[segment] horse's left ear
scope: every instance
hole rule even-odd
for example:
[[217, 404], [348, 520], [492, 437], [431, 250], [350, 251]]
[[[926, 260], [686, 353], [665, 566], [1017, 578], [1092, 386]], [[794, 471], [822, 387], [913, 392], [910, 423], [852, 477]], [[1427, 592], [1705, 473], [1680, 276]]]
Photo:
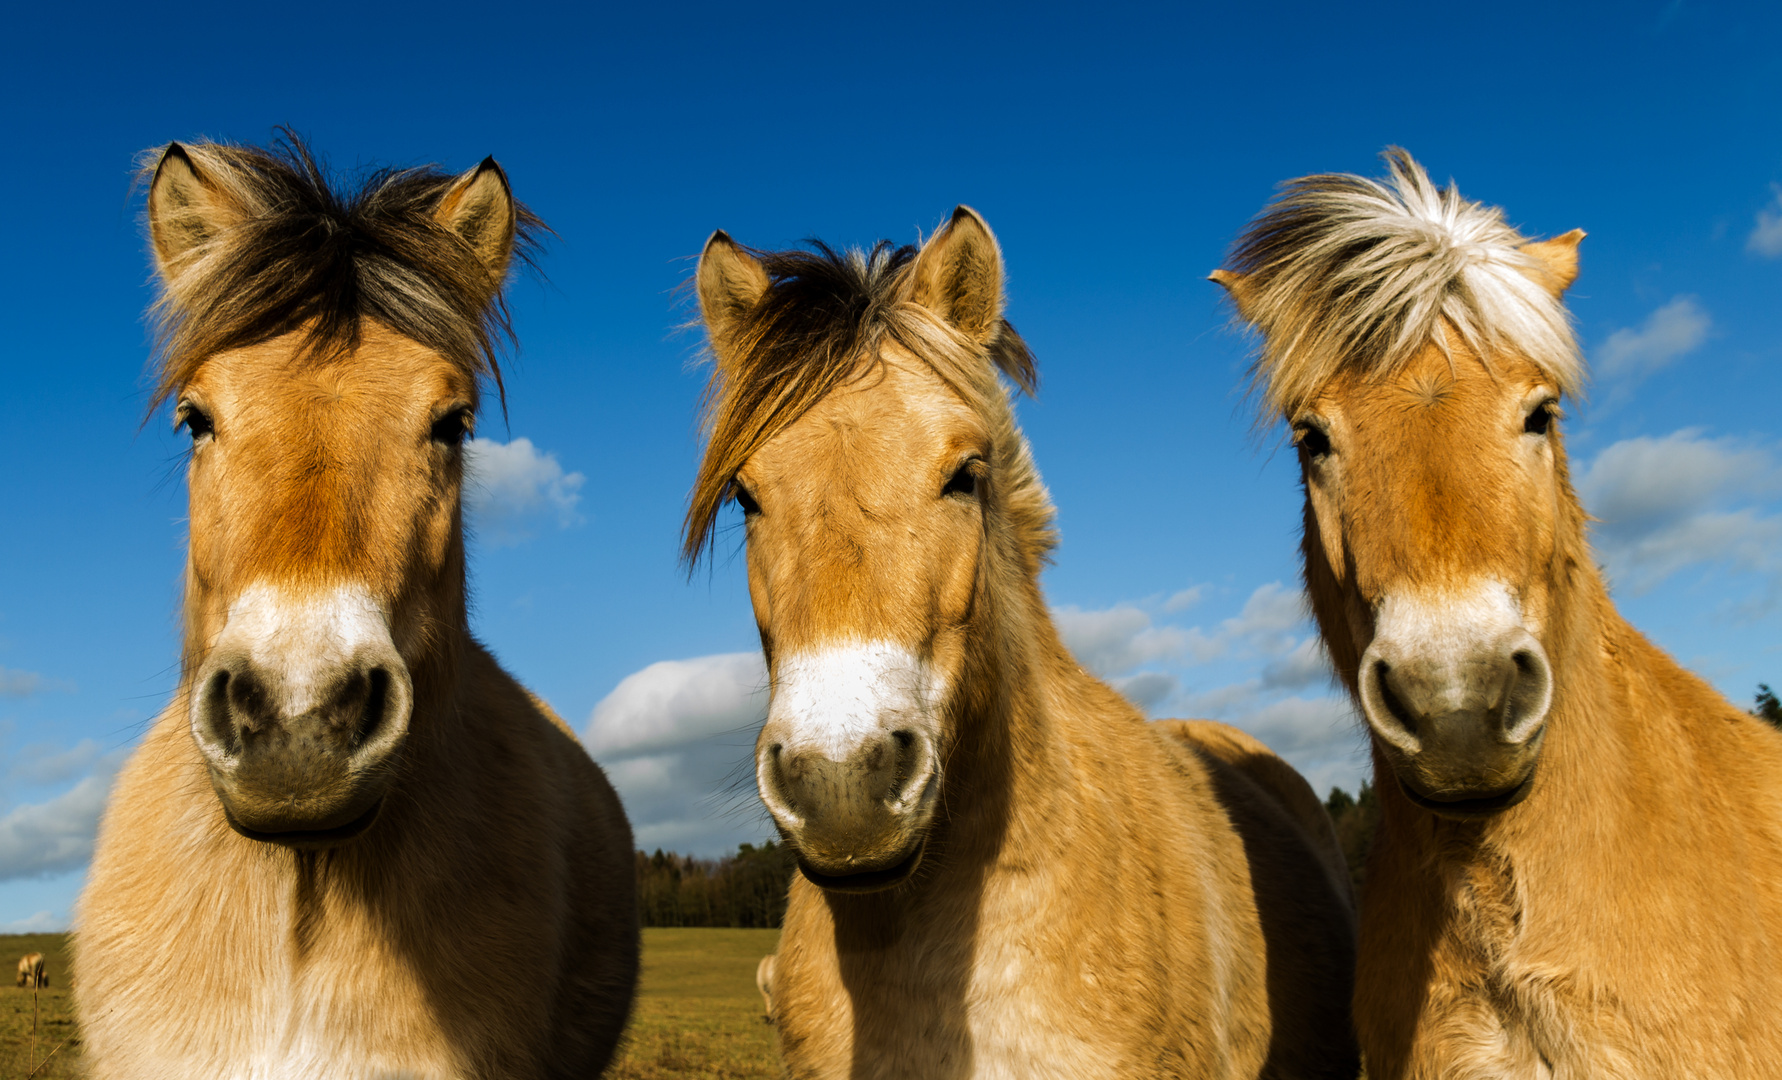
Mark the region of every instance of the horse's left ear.
[[517, 213], [510, 186], [504, 172], [492, 157], [486, 157], [480, 165], [458, 177], [441, 197], [434, 210], [435, 220], [461, 237], [474, 251], [498, 284], [505, 279], [514, 246]]
[[1239, 316], [1250, 322], [1256, 321], [1249, 307], [1249, 275], [1225, 269], [1217, 269], [1208, 274], [1208, 279], [1222, 286], [1238, 311]]
[[1001, 332], [1004, 306], [1002, 258], [998, 244], [985, 221], [972, 209], [960, 204], [947, 223], [922, 247], [913, 269], [912, 301], [925, 307], [985, 347], [993, 343]]
[[1529, 274], [1538, 283], [1549, 289], [1557, 299], [1575, 280], [1579, 270], [1578, 244], [1587, 235], [1582, 229], [1574, 229], [1566, 233], [1548, 240], [1521, 245], [1518, 250], [1535, 258], [1540, 265], [1541, 275]]

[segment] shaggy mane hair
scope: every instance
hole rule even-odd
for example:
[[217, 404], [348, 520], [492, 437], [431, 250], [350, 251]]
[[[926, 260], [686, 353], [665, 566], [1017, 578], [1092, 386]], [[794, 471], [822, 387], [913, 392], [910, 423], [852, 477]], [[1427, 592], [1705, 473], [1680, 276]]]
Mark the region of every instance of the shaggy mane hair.
[[999, 388], [994, 371], [999, 369], [1030, 395], [1037, 389], [1037, 369], [1029, 349], [1006, 319], [986, 350], [909, 298], [912, 271], [919, 249], [880, 241], [870, 251], [838, 251], [814, 239], [809, 250], [748, 251], [764, 268], [771, 283], [752, 309], [743, 316], [724, 342], [722, 359], [714, 364], [702, 404], [708, 442], [690, 499], [683, 535], [682, 559], [691, 567], [712, 538], [717, 515], [732, 494], [735, 474], [763, 444], [801, 417], [831, 391], [880, 363], [880, 347], [890, 339], [926, 363], [973, 407], [983, 410]]
[[1539, 280], [1546, 276], [1541, 263], [1518, 248], [1530, 240], [1504, 222], [1501, 209], [1465, 199], [1452, 186], [1438, 189], [1408, 152], [1393, 146], [1383, 154], [1389, 174], [1384, 183], [1351, 174], [1320, 174], [1293, 180], [1236, 241], [1229, 265], [1245, 277], [1239, 285], [1241, 313], [1264, 333], [1252, 373], [1262, 410], [1291, 417], [1309, 404], [1323, 385], [1345, 368], [1388, 376], [1431, 340], [1450, 352], [1449, 329], [1489, 367], [1494, 352], [1510, 352], [1528, 358], [1554, 380], [1560, 393], [1575, 396], [1582, 388], [1585, 369], [1565, 307]]
[[[474, 377], [490, 376], [505, 401], [497, 352], [514, 340], [502, 284], [465, 240], [433, 218], [436, 205], [457, 178], [435, 166], [374, 170], [352, 187], [337, 188], [300, 138], [287, 130], [272, 148], [204, 142], [181, 144], [200, 174], [239, 215], [162, 268], [160, 294], [149, 311], [156, 341], [151, 412], [191, 378], [208, 357], [301, 330], [306, 333], [298, 354], [307, 360], [322, 360], [358, 345], [364, 319], [374, 320], [459, 364]], [[514, 251], [529, 266], [544, 224], [517, 202]], [[150, 185], [166, 146], [139, 156], [139, 184]]]

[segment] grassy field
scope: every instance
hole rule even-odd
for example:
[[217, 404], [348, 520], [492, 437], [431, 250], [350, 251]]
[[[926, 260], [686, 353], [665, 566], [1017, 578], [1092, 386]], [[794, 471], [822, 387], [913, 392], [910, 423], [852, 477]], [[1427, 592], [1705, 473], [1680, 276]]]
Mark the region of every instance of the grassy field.
[[[758, 959], [776, 948], [778, 930], [690, 929], [644, 929], [643, 973], [632, 1024], [620, 1057], [606, 1075], [625, 1080], [676, 1080], [696, 1077], [717, 1080], [772, 1080], [780, 1075], [772, 1027], [763, 1021], [761, 1000], [753, 982]], [[36, 1076], [37, 1080], [80, 1077], [80, 1048], [68, 993], [65, 934], [0, 935], [0, 969], [5, 979], [0, 996], [0, 1080], [24, 1080], [58, 1043], [68, 1042]], [[33, 993], [11, 985], [16, 959], [33, 951], [45, 954], [53, 986], [38, 993], [36, 1005], [39, 1011], [36, 1056], [32, 1057]]]
[[[48, 1064], [35, 1074], [37, 1079], [79, 1077], [79, 1044], [69, 995], [66, 935], [57, 934], [0, 935], [0, 1031], [0, 1080], [23, 1080], [48, 1058]], [[34, 951], [44, 954], [51, 983], [50, 988], [34, 992], [14, 986], [17, 959]], [[34, 1007], [37, 1023], [34, 1053], [32, 1036]], [[51, 1051], [65, 1042], [60, 1051], [50, 1058]]]
[[643, 969], [640, 990], [625, 1048], [608, 1075], [623, 1080], [665, 1080], [696, 1077], [717, 1080], [771, 1080], [781, 1076], [772, 1026], [764, 1022], [761, 998], [753, 982], [758, 959], [777, 948], [778, 930], [656, 928], [643, 930]]

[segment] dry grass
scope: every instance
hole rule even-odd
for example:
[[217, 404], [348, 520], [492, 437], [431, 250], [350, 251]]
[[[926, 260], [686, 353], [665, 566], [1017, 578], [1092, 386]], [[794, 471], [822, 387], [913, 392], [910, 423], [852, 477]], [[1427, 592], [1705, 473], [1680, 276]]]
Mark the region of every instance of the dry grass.
[[716, 1080], [772, 1080], [781, 1076], [773, 1028], [763, 1020], [762, 1002], [753, 980], [759, 959], [777, 947], [778, 930], [703, 928], [652, 928], [643, 930], [643, 968], [640, 991], [624, 1048], [607, 1075], [618, 1080], [676, 1080], [695, 1077]]
[[[0, 1000], [0, 1080], [25, 1080], [37, 1068], [34, 1080], [60, 1080], [81, 1076], [80, 1047], [69, 991], [66, 934], [39, 934], [35, 935], [0, 935]], [[52, 986], [39, 992], [14, 986], [16, 960], [32, 951], [44, 954]], [[37, 1031], [33, 1040], [34, 1015]]]
[[[666, 1080], [697, 1077], [718, 1080], [771, 1080], [781, 1076], [772, 1027], [765, 1023], [753, 978], [758, 960], [777, 946], [778, 930], [688, 929], [644, 929], [642, 984], [624, 1049], [607, 1075], [622, 1080]], [[66, 1043], [34, 1080], [65, 1080], [83, 1075], [78, 1036], [69, 996], [66, 934], [0, 935], [0, 957], [8, 980], [0, 993], [0, 1080], [25, 1080], [57, 1044]], [[32, 1051], [33, 992], [11, 986], [12, 963], [30, 951], [45, 954], [53, 986], [37, 993], [38, 1030], [35, 1058]]]

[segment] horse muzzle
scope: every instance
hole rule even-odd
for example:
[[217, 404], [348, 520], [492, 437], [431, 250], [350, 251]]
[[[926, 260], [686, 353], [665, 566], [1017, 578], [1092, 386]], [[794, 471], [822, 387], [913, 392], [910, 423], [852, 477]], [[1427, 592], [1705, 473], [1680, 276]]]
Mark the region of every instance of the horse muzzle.
[[871, 892], [897, 885], [912, 875], [922, 858], [927, 827], [933, 816], [940, 779], [931, 740], [918, 732], [900, 729], [862, 742], [838, 760], [815, 748], [798, 749], [770, 738], [767, 728], [756, 755], [760, 794], [784, 839], [796, 850], [800, 869], [813, 884], [839, 892]]
[[241, 836], [306, 849], [326, 848], [359, 836], [375, 823], [393, 778], [396, 754], [406, 740], [413, 701], [411, 676], [375, 609], [358, 595], [332, 595], [326, 612], [266, 605], [245, 608], [238, 602], [220, 638], [199, 669], [191, 693], [191, 729], [228, 822]]
[[1401, 612], [1396, 625], [1383, 619], [1381, 631], [1363, 654], [1357, 682], [1363, 713], [1408, 799], [1418, 806], [1444, 817], [1472, 820], [1489, 817], [1524, 800], [1532, 788], [1553, 694], [1552, 667], [1541, 644], [1518, 621], [1500, 620], [1483, 626], [1437, 625], [1428, 613], [1408, 620]]

